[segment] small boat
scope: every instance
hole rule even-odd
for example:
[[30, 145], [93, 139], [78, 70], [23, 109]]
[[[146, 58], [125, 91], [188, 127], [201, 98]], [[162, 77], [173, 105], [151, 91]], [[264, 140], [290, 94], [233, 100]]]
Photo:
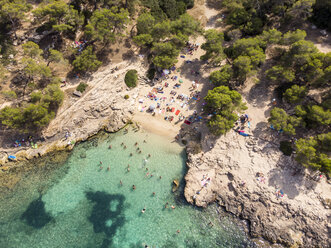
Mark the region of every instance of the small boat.
[[16, 156], [12, 155], [9, 155], [8, 158], [10, 161], [16, 161]]

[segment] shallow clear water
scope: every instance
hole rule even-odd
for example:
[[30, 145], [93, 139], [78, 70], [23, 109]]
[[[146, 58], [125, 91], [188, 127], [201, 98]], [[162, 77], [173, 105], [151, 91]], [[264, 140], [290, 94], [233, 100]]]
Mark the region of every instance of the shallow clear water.
[[[131, 129], [127, 135], [122, 132], [110, 135], [103, 135], [95, 139], [78, 145], [64, 164], [47, 162], [45, 166], [36, 166], [34, 170], [30, 170], [21, 174], [22, 178], [15, 188], [0, 197], [0, 247], [12, 248], [65, 247], [142, 247], [146, 245], [153, 247], [247, 247], [252, 246], [241, 229], [226, 216], [219, 218], [217, 206], [211, 206], [204, 210], [192, 207], [186, 203], [179, 189], [176, 193], [172, 193], [172, 180], [177, 179], [183, 183], [183, 176], [185, 172], [185, 155], [183, 148], [157, 135], [141, 132], [133, 132]], [[127, 146], [125, 150], [122, 141]], [[145, 207], [145, 213], [140, 212]], [[137, 146], [142, 152], [138, 153]], [[168, 208], [164, 207], [168, 201]], [[109, 165], [111, 170], [106, 170]], [[108, 148], [111, 143], [112, 149]]]

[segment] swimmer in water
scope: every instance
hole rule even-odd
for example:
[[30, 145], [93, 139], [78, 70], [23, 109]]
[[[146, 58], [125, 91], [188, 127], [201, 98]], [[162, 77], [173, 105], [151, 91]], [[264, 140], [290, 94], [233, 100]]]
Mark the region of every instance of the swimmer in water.
[[150, 156], [152, 155], [148, 154], [148, 158], [152, 157]]
[[128, 166], [127, 171], [128, 172], [130, 172], [130, 168]]
[[130, 156], [133, 156], [133, 153], [130, 153]]
[[121, 145], [122, 146], [125, 144], [122, 142]]
[[101, 170], [104, 168], [101, 166], [98, 168]]
[[107, 148], [112, 149], [112, 145], [108, 145], [110, 146]]
[[162, 179], [162, 176], [160, 176], [159, 179]]
[[120, 185], [123, 186], [122, 180], [120, 180]]
[[135, 190], [136, 188], [135, 184], [134, 186], [133, 184], [132, 189]]
[[146, 209], [144, 207], [141, 211], [141, 213], [145, 213]]
[[136, 147], [138, 144], [138, 142], [136, 142], [135, 145]]
[[165, 204], [165, 208], [168, 208], [168, 202]]
[[140, 149], [138, 153], [141, 154], [142, 151]]
[[146, 143], [147, 143], [145, 139], [143, 142]]
[[175, 206], [173, 205], [170, 206], [172, 207], [170, 208], [175, 209]]
[[178, 235], [180, 232], [179, 228], [176, 232], [177, 232]]
[[155, 192], [151, 193], [154, 195], [152, 196], [155, 196]]
[[107, 171], [110, 171], [110, 166], [108, 166], [107, 169]]
[[102, 161], [100, 161], [100, 164], [102, 164]]
[[124, 147], [125, 150], [127, 148], [125, 144]]

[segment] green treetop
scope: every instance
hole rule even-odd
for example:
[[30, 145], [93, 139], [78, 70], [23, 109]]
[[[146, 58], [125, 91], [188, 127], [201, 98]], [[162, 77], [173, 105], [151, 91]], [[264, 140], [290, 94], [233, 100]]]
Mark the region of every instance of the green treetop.
[[296, 134], [295, 128], [302, 124], [302, 118], [300, 117], [288, 116], [284, 109], [278, 108], [276, 107], [270, 111], [270, 117], [268, 120], [269, 123], [272, 124], [274, 128], [278, 131], [283, 130], [285, 134], [294, 135]]
[[29, 41], [22, 45], [24, 53], [24, 55], [29, 57], [32, 58], [39, 58], [43, 51], [39, 47], [39, 45], [31, 41]]
[[201, 57], [202, 60], [209, 60], [209, 59], [215, 64], [219, 64], [226, 57], [223, 51], [223, 48], [224, 34], [214, 29], [210, 29], [206, 31], [204, 36], [205, 36], [206, 41], [201, 47], [206, 53], [202, 56]]
[[83, 72], [83, 73], [87, 72], [91, 72], [95, 71], [101, 66], [102, 62], [100, 62], [97, 58], [95, 54], [93, 54], [92, 48], [93, 47], [89, 46], [80, 54], [82, 55], [77, 56], [75, 60], [73, 61], [72, 65], [73, 65], [75, 70], [79, 72]]
[[98, 40], [105, 44], [116, 41], [116, 35], [120, 35], [120, 33], [123, 29], [128, 21], [128, 15], [129, 15], [128, 11], [114, 6], [110, 9], [100, 9], [95, 11], [90, 19], [89, 23], [85, 28], [85, 34], [89, 37], [93, 39]]
[[54, 30], [61, 32], [71, 30], [75, 30], [78, 26], [82, 25], [84, 20], [83, 16], [78, 13], [79, 12], [72, 7], [74, 6], [69, 5], [65, 2], [60, 0], [58, 1], [51, 1], [44, 4], [39, 5], [39, 7], [34, 10], [33, 9], [33, 13], [37, 19], [42, 22], [45, 21], [51, 23]]
[[284, 98], [290, 103], [298, 103], [303, 100], [306, 95], [307, 95], [307, 88], [304, 86], [293, 85], [292, 87], [286, 90], [284, 94]]
[[[31, 4], [29, 4], [24, 0], [1, 0], [0, 3], [0, 14], [1, 22], [3, 23], [10, 22], [14, 31], [20, 22], [21, 21], [25, 18], [25, 14], [31, 9]], [[15, 34], [16, 36], [16, 31]]]
[[206, 105], [210, 112], [214, 114], [210, 121], [208, 123], [210, 127], [212, 132], [217, 135], [224, 134], [233, 127], [234, 122], [238, 119], [236, 112], [240, 112], [243, 110], [247, 109], [246, 105], [242, 102], [242, 98], [240, 94], [235, 90], [231, 90], [226, 86], [220, 86], [213, 89], [214, 90], [209, 90], [207, 95], [205, 98], [207, 105]]
[[219, 86], [223, 85], [228, 86], [231, 79], [232, 79], [233, 75], [233, 71], [230, 65], [224, 65], [220, 70], [212, 72], [209, 77], [210, 81], [217, 86]]

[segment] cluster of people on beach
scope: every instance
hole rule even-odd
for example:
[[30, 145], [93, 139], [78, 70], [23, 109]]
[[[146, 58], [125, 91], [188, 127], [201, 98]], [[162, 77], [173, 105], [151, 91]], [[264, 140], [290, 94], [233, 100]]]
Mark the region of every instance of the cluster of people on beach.
[[38, 147], [37, 142], [36, 144], [33, 140], [33, 138], [34, 137], [30, 136], [29, 135], [27, 139], [23, 138], [20, 141], [19, 139], [14, 142], [13, 145], [16, 149], [17, 148], [25, 146], [28, 147], [30, 146], [35, 149]]
[[235, 129], [233, 129], [241, 135], [246, 137], [251, 136], [251, 134], [246, 132], [245, 128], [247, 127], [249, 130], [251, 127], [251, 119], [247, 114], [239, 115], [238, 113], [238, 119], [235, 123]]

